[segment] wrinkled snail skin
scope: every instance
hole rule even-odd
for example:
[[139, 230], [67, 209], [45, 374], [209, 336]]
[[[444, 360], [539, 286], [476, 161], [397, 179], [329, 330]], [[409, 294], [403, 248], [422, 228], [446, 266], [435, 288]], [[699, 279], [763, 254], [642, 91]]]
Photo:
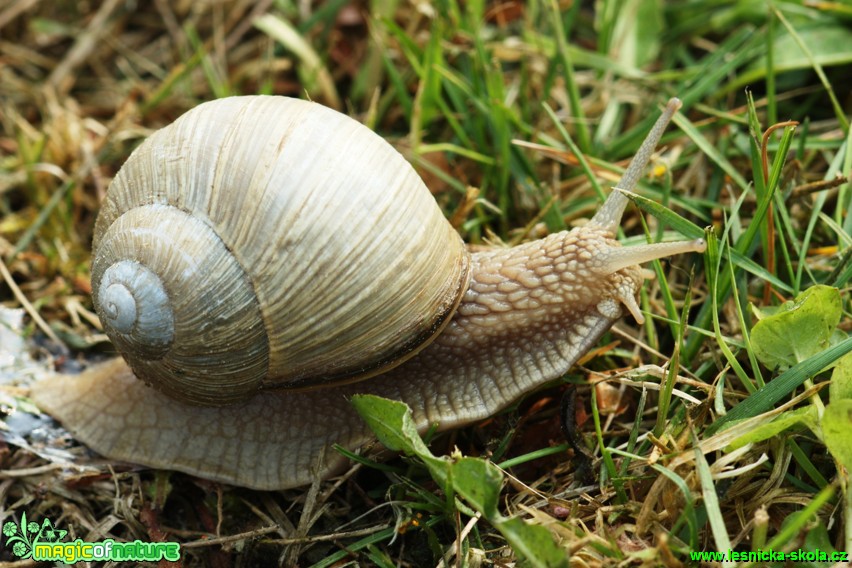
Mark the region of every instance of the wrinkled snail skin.
[[[451, 319], [433, 341], [397, 366], [361, 382], [300, 391], [269, 389], [244, 401], [224, 406], [188, 406], [139, 381], [120, 358], [93, 368], [79, 376], [59, 376], [42, 381], [34, 387], [33, 398], [40, 407], [57, 418], [78, 438], [96, 451], [111, 458], [159, 468], [179, 470], [210, 479], [258, 489], [277, 489], [300, 486], [340, 470], [347, 461], [331, 447], [334, 443], [356, 450], [373, 438], [348, 401], [354, 393], [370, 393], [404, 401], [412, 408], [415, 423], [421, 430], [437, 423], [442, 430], [484, 419], [539, 386], [564, 374], [621, 316], [624, 308], [642, 321], [636, 298], [646, 273], [637, 264], [667, 255], [704, 249], [700, 241], [622, 248], [613, 238], [627, 199], [615, 191], [596, 216], [585, 226], [508, 249], [494, 249], [469, 255], [469, 282]], [[665, 124], [662, 120], [633, 162], [621, 187], [632, 188], [650, 154]], [[669, 116], [678, 106], [670, 103]]]

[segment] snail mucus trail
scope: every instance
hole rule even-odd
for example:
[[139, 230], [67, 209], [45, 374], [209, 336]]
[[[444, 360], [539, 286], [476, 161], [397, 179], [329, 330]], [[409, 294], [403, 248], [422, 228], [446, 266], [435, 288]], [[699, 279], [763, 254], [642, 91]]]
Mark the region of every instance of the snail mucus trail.
[[[616, 190], [586, 225], [511, 248], [468, 253], [409, 164], [384, 141], [354, 120], [317, 104], [280, 97], [234, 97], [200, 105], [148, 139], [131, 157], [112, 183], [99, 218], [93, 258], [93, 288], [110, 300], [98, 312], [119, 349], [135, 349], [132, 332], [140, 327], [149, 335], [167, 327], [166, 337], [75, 376], [54, 376], [33, 385], [32, 397], [40, 407], [63, 423], [78, 440], [111, 459], [185, 472], [205, 478], [258, 489], [278, 489], [302, 485], [340, 470], [347, 463], [332, 444], [357, 449], [373, 438], [348, 401], [355, 393], [370, 393], [409, 403], [417, 427], [447, 429], [481, 420], [565, 372], [621, 317], [624, 306], [640, 323], [643, 319], [636, 297], [647, 273], [638, 264], [671, 255], [704, 250], [702, 240], [623, 247], [614, 238], [628, 199]], [[427, 266], [402, 289], [415, 288], [432, 275], [443, 288], [424, 306], [401, 323], [412, 338], [433, 336], [418, 346], [385, 346], [385, 342], [402, 333], [394, 330], [347, 331], [362, 323], [381, 325], [401, 312], [397, 306], [385, 317], [355, 314], [365, 303], [415, 269], [422, 234], [395, 236], [390, 225], [411, 214], [438, 224], [421, 232], [429, 239], [441, 238], [428, 255], [448, 261], [446, 269]], [[140, 260], [142, 252], [157, 246], [175, 247], [210, 229], [223, 232], [202, 247], [201, 260], [186, 251], [153, 254], [166, 258], [165, 274], [149, 276], [162, 282], [158, 301], [187, 303], [197, 311], [184, 316], [175, 309], [170, 326], [153, 320], [159, 311], [135, 305], [143, 324], [129, 323], [119, 310], [125, 271], [135, 275], [127, 281], [146, 280], [155, 260]], [[283, 306], [275, 293], [295, 295], [299, 284], [264, 282], [288, 270], [269, 270], [270, 264], [310, 239], [286, 232], [302, 223], [317, 230], [321, 249], [303, 254], [302, 270], [321, 264], [322, 272], [305, 278], [317, 297]], [[329, 331], [375, 342], [324, 356], [319, 348], [298, 345], [287, 334], [291, 326], [320, 324], [344, 310], [343, 322]], [[634, 189], [679, 101], [672, 99], [617, 186], [626, 191]], [[191, 387], [188, 395], [181, 394], [190, 382], [238, 374], [244, 366], [260, 376], [237, 380], [239, 395], [221, 394], [222, 385]], [[235, 320], [235, 335], [197, 357], [186, 345], [197, 335], [214, 340]], [[340, 220], [359, 226], [368, 224], [351, 218], [362, 213], [375, 216], [375, 236], [346, 234], [340, 242], [328, 236], [346, 233]], [[230, 311], [215, 294], [231, 290], [234, 282], [259, 296]], [[364, 185], [378, 185], [343, 213], [322, 216]], [[226, 270], [219, 265], [230, 262], [238, 275], [205, 291], [205, 279]], [[239, 361], [245, 341], [256, 336], [266, 342], [247, 364]], [[376, 264], [362, 281], [353, 271], [383, 254], [391, 265]], [[385, 193], [404, 192], [388, 199], [405, 204], [402, 212], [377, 206]], [[190, 236], [170, 237], [164, 244], [161, 234], [186, 221]], [[339, 362], [354, 352], [373, 352], [373, 362]], [[290, 363], [292, 352], [308, 352], [311, 365]], [[219, 260], [210, 249], [234, 251], [236, 260]], [[137, 195], [131, 205], [122, 205], [122, 191]], [[240, 319], [253, 309], [260, 314], [256, 321]], [[375, 289], [350, 291], [351, 282]], [[204, 300], [212, 303], [209, 314], [198, 308]], [[280, 382], [313, 389], [280, 388]], [[402, 220], [416, 228], [428, 221]], [[260, 216], [264, 210], [275, 214], [269, 222]], [[410, 245], [412, 252], [398, 253], [396, 248]], [[145, 294], [134, 290], [129, 295], [134, 301]], [[321, 367], [316, 379], [307, 367]], [[321, 171], [310, 170], [310, 163], [322, 164]], [[312, 212], [307, 205], [325, 198]], [[231, 196], [228, 187], [243, 183]], [[352, 382], [362, 368], [362, 381]]]

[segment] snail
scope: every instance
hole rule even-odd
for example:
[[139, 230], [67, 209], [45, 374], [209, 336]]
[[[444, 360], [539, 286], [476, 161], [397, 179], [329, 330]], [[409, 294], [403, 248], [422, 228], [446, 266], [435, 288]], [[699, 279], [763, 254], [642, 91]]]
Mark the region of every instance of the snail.
[[[32, 399], [87, 446], [110, 458], [258, 489], [279, 489], [303, 485], [340, 470], [347, 461], [332, 445], [357, 449], [373, 438], [348, 401], [354, 393], [372, 393], [409, 403], [418, 428], [452, 428], [486, 418], [540, 385], [562, 376], [627, 309], [640, 323], [643, 319], [635, 297], [647, 274], [638, 264], [671, 255], [704, 249], [703, 240], [621, 247], [614, 237], [628, 198], [615, 190], [587, 225], [514, 247], [470, 253], [409, 163], [378, 135], [351, 118], [315, 103], [282, 97], [245, 96], [202, 103], [138, 146], [111, 183], [95, 226], [92, 272], [93, 301], [107, 334], [123, 356], [73, 376], [52, 376], [33, 385]], [[672, 99], [618, 186], [633, 189], [679, 102]]]

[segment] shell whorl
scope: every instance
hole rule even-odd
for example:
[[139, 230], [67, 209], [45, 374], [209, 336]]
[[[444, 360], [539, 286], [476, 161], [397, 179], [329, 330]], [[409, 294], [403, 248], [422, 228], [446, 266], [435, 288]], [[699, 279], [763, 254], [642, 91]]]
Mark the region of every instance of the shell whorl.
[[302, 388], [366, 378], [413, 355], [448, 322], [468, 283], [470, 260], [464, 246], [411, 166], [391, 146], [360, 123], [320, 105], [281, 97], [235, 97], [202, 104], [150, 137], [130, 157], [111, 185], [96, 225], [92, 275], [94, 303], [108, 333], [139, 377], [178, 399], [195, 404], [222, 405], [244, 399], [260, 388]]
[[138, 341], [138, 349], [144, 350], [150, 358], [159, 358], [166, 354], [174, 339], [174, 315], [161, 279], [147, 267], [135, 261], [123, 260], [110, 266], [105, 270], [99, 285], [100, 291], [101, 321], [123, 342]]
[[266, 376], [269, 363], [268, 343], [263, 324], [263, 316], [249, 278], [214, 230], [198, 217], [167, 205], [155, 204], [132, 208], [122, 215], [100, 236], [93, 266], [93, 297], [106, 331], [138, 375], [160, 390], [176, 398], [195, 404], [225, 404], [243, 399], [258, 389]]

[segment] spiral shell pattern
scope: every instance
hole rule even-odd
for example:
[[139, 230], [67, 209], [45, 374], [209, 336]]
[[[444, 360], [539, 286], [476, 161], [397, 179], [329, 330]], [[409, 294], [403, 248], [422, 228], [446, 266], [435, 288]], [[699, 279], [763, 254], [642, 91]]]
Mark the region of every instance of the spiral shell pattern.
[[285, 97], [231, 97], [200, 105], [143, 142], [113, 180], [96, 225], [92, 279], [95, 304], [106, 331], [139, 377], [175, 398], [195, 404], [220, 405], [243, 400], [261, 388], [307, 388], [369, 377], [412, 356], [448, 322], [469, 280], [469, 258], [462, 243], [413, 169], [389, 144], [355, 120], [316, 104]]

